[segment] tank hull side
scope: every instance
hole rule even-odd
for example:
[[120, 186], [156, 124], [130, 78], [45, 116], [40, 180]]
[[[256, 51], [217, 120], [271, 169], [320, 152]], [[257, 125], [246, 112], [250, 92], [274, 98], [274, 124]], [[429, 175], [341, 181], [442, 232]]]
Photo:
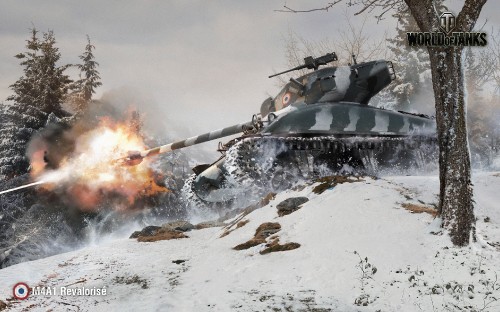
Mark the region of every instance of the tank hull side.
[[436, 127], [434, 120], [420, 115], [416, 115], [392, 111], [355, 103], [343, 102], [327, 102], [310, 105], [301, 106], [287, 114], [279, 117], [261, 131], [262, 135], [295, 135], [299, 134], [322, 135], [361, 136], [407, 136], [415, 134], [424, 135], [435, 135]]

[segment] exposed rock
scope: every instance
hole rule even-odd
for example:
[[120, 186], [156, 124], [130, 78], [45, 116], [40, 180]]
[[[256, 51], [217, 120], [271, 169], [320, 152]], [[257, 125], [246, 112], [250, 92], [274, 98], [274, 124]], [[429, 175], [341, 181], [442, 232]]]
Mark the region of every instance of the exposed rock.
[[141, 237], [151, 236], [155, 235], [158, 230], [162, 228], [158, 226], [147, 226], [140, 231], [136, 231], [128, 238], [137, 238], [143, 236]]
[[136, 231], [132, 233], [129, 238], [130, 239], [138, 238], [140, 236], [141, 232], [142, 231]]
[[285, 200], [281, 202], [277, 205], [278, 213], [279, 217], [286, 215], [287, 215], [301, 208], [301, 205], [305, 203], [309, 200], [307, 197], [293, 197]]
[[177, 231], [186, 232], [195, 229], [195, 226], [190, 223], [186, 221], [173, 221], [175, 222], [170, 222], [163, 225], [162, 224], [162, 229], [169, 230], [173, 230]]
[[323, 177], [316, 180], [315, 182], [319, 182], [322, 184], [320, 184], [315, 187], [314, 187], [312, 191], [317, 194], [321, 194], [322, 193], [326, 190], [335, 186], [338, 184], [358, 182], [365, 181], [359, 177], [343, 176], [326, 176], [328, 177]]
[[187, 238], [187, 236], [182, 233], [195, 227], [191, 224], [184, 221], [180, 221], [178, 222], [173, 222], [166, 224], [162, 227], [154, 226], [148, 226], [141, 230], [133, 233], [129, 238], [136, 238], [140, 242], [152, 242], [162, 240], [166, 240], [182, 238]]
[[255, 233], [254, 238], [244, 243], [238, 245], [233, 248], [233, 249], [238, 250], [242, 250], [250, 248], [266, 242], [266, 238], [276, 233], [281, 229], [281, 225], [278, 223], [272, 223], [268, 222], [260, 225], [257, 229]]
[[170, 230], [162, 228], [161, 228], [152, 236], [140, 236], [136, 239], [140, 242], [153, 242], [163, 240], [167, 240], [185, 238], [189, 238], [183, 232], [174, 230]]
[[265, 239], [271, 235], [276, 233], [281, 229], [281, 225], [278, 223], [275, 223], [268, 222], [261, 224], [257, 229], [255, 234], [255, 238], [261, 239]]
[[216, 221], [207, 221], [199, 223], [195, 225], [195, 229], [202, 229], [214, 227], [222, 227], [226, 225], [224, 222], [219, 221], [215, 220]]

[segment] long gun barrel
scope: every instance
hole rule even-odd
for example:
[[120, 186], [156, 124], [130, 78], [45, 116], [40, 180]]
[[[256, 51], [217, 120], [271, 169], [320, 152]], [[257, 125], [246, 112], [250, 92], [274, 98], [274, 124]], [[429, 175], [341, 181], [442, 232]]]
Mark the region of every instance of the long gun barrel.
[[[130, 151], [127, 156], [115, 160], [112, 162], [130, 166], [138, 165], [144, 158], [168, 152], [201, 143], [232, 135], [240, 133], [250, 128], [254, 125], [254, 121], [251, 122], [243, 123], [224, 128], [206, 133], [198, 136], [194, 136], [189, 138], [171, 143], [161, 146], [146, 150], [141, 152], [137, 151]], [[47, 183], [48, 181], [43, 180], [2, 191], [0, 191], [0, 195], [19, 190]]]
[[321, 65], [325, 65], [331, 62], [336, 61], [338, 60], [337, 56], [335, 52], [331, 52], [333, 53], [328, 53], [324, 55], [317, 58], [314, 58], [311, 56], [304, 58], [304, 64], [288, 70], [269, 76], [269, 78], [270, 78], [286, 73], [293, 71], [298, 70], [305, 68], [317, 70]]
[[124, 164], [132, 166], [136, 165], [142, 162], [142, 159], [148, 157], [169, 152], [175, 150], [194, 145], [217, 139], [240, 133], [245, 131], [245, 129], [253, 126], [253, 122], [246, 122], [248, 123], [243, 123], [213, 131], [200, 135], [181, 140], [161, 146], [150, 149], [140, 152], [131, 152], [125, 157], [117, 160]]

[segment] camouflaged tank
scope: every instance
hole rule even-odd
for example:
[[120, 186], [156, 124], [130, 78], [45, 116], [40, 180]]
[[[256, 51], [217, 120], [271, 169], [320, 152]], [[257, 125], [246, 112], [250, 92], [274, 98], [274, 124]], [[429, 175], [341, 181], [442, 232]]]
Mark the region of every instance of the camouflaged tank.
[[185, 184], [184, 191], [189, 200], [197, 203], [217, 203], [231, 200], [236, 196], [243, 196], [249, 188], [271, 190], [287, 188], [298, 178], [319, 176], [323, 173], [365, 173], [376, 174], [380, 168], [404, 169], [421, 166], [424, 162], [435, 161], [436, 142], [436, 121], [426, 116], [377, 108], [368, 105], [370, 99], [391, 83], [395, 76], [392, 63], [382, 60], [367, 62], [345, 66], [317, 68], [337, 59], [334, 52], [316, 59], [306, 57], [304, 65], [287, 71], [310, 67], [314, 71], [289, 81], [275, 97], [266, 99], [261, 106], [260, 114], [253, 116], [252, 122], [233, 126], [203, 135], [199, 143], [243, 130], [244, 135], [223, 145], [219, 142], [219, 149], [224, 155], [213, 164], [197, 166], [193, 169], [195, 173]]
[[291, 79], [274, 98], [268, 98], [261, 105], [260, 113], [253, 116], [252, 121], [217, 130], [141, 152], [130, 153], [124, 161], [132, 165], [140, 162], [142, 158], [240, 133], [244, 135], [225, 144], [219, 143], [220, 158], [212, 164], [200, 165], [192, 169], [195, 173], [186, 181], [183, 190], [188, 200], [197, 204], [229, 202], [253, 189], [268, 190], [285, 188], [298, 179], [337, 173], [366, 173], [377, 174], [380, 168], [392, 168], [403, 169], [434, 160], [436, 145], [435, 121], [427, 116], [376, 108], [368, 105], [370, 99], [391, 83], [395, 76], [392, 63], [384, 60], [356, 63], [353, 55], [354, 65], [318, 68], [338, 59], [334, 52], [317, 58], [307, 57], [302, 65], [284, 72], [307, 68], [313, 71], [295, 79]]

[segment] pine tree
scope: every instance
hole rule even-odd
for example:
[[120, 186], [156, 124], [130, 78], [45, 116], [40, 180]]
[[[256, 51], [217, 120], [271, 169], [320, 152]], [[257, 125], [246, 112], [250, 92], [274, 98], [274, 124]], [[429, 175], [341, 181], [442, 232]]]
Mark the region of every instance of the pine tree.
[[92, 50], [95, 49], [95, 46], [91, 44], [89, 36], [87, 34], [87, 44], [85, 48], [85, 52], [79, 57], [83, 62], [83, 64], [79, 65], [79, 68], [84, 75], [83, 91], [85, 100], [90, 101], [94, 93], [96, 88], [102, 85], [100, 81], [100, 76], [97, 68], [99, 65], [95, 60]]
[[29, 162], [25, 154], [28, 143], [31, 137], [37, 129], [43, 127], [48, 116], [47, 114], [34, 107], [27, 107], [24, 111], [15, 105], [0, 104], [0, 118], [1, 122], [0, 133], [0, 180], [7, 179], [26, 173], [29, 167]]
[[79, 56], [83, 63], [77, 65], [80, 71], [80, 79], [76, 81], [73, 86], [73, 90], [70, 101], [77, 111], [80, 112], [84, 111], [88, 105], [92, 100], [92, 95], [95, 94], [96, 89], [103, 84], [100, 81], [100, 75], [97, 69], [99, 65], [95, 60], [92, 50], [94, 50], [95, 46], [91, 44], [89, 36], [87, 34], [87, 44], [84, 53]]
[[398, 18], [397, 33], [396, 37], [387, 40], [389, 49], [393, 55], [392, 59], [396, 73], [396, 80], [384, 91], [391, 95], [393, 99], [393, 108], [399, 110], [408, 110], [427, 111], [432, 110], [434, 103], [433, 95], [428, 92], [422, 92], [432, 88], [430, 80], [430, 63], [427, 51], [423, 48], [410, 48], [406, 42], [406, 33], [412, 31], [418, 31], [418, 25], [411, 15], [407, 7], [403, 7], [393, 16]]
[[57, 63], [61, 55], [55, 45], [56, 41], [52, 31], [43, 34], [43, 40], [39, 39], [37, 31], [34, 27], [31, 31], [31, 37], [27, 40], [26, 51], [15, 56], [20, 59], [24, 74], [10, 87], [15, 93], [6, 99], [11, 103], [3, 104], [0, 112], [2, 121], [2, 125], [0, 129], [0, 178], [10, 178], [26, 173], [29, 168], [29, 162], [25, 154], [28, 143], [34, 133], [45, 126], [50, 116], [58, 118], [69, 116], [61, 107], [71, 81], [64, 72], [68, 65], [57, 67]]
[[35, 107], [48, 114], [53, 113], [58, 117], [62, 117], [66, 115], [62, 109], [61, 105], [67, 93], [69, 84], [72, 81], [63, 73], [68, 67], [68, 65], [58, 67], [56, 64], [59, 60], [61, 56], [59, 50], [55, 45], [56, 41], [52, 31], [43, 34], [43, 40], [39, 41], [37, 29], [33, 28], [31, 39], [27, 41], [27, 52], [16, 55], [17, 58], [22, 60], [21, 65], [24, 66], [24, 75], [10, 87], [15, 94], [7, 98], [23, 109], [28, 106]]

